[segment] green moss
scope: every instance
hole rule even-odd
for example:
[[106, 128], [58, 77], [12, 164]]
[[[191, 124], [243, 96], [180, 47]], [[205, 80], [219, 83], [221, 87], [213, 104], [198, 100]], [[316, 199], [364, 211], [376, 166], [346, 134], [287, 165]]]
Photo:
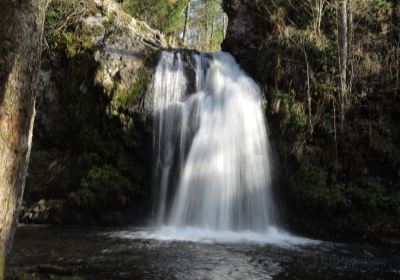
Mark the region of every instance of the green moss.
[[122, 93], [118, 94], [117, 93], [119, 106], [123, 107], [124, 108], [129, 108], [137, 104], [138, 101], [147, 91], [148, 86], [151, 81], [151, 75], [147, 72], [143, 70], [137, 74], [137, 77], [135, 81], [129, 88], [126, 93]]
[[104, 89], [104, 93], [108, 95], [109, 96], [113, 96], [114, 94], [115, 89], [117, 85], [117, 83], [115, 82], [109, 82], [104, 79], [106, 79], [105, 74], [103, 69], [99, 69], [96, 71], [95, 80], [96, 84], [97, 84], [103, 87]]
[[102, 85], [106, 94], [111, 98], [111, 105], [110, 112], [111, 116], [118, 116], [120, 111], [128, 110], [137, 105], [138, 101], [146, 94], [148, 86], [152, 79], [151, 75], [145, 70], [141, 70], [136, 74], [136, 78], [134, 82], [127, 87], [124, 82], [119, 82], [115, 80], [111, 83], [105, 82], [105, 78], [103, 70], [98, 70], [96, 74], [96, 83]]
[[80, 18], [91, 15], [96, 13], [97, 9], [93, 0], [85, 0], [81, 1], [77, 0], [55, 0], [50, 2], [46, 15], [45, 34], [46, 39], [52, 51], [56, 51], [60, 50], [65, 52], [67, 56], [72, 57], [93, 47], [93, 38], [99, 35], [99, 30], [86, 30], [89, 28], [83, 28]]
[[107, 18], [108, 24], [113, 24], [115, 22], [117, 14], [115, 11], [112, 11], [112, 12], [108, 14]]
[[151, 75], [145, 70], [140, 70], [137, 74], [135, 81], [127, 88], [125, 83], [115, 81], [111, 84], [104, 83], [104, 73], [100, 71], [97, 72], [96, 79], [97, 83], [103, 83], [105, 92], [111, 99], [110, 105], [108, 111], [109, 116], [114, 117], [119, 119], [123, 125], [124, 132], [132, 128], [133, 120], [126, 116], [125, 113], [130, 110], [137, 106], [142, 97], [146, 94], [149, 85], [152, 79]]

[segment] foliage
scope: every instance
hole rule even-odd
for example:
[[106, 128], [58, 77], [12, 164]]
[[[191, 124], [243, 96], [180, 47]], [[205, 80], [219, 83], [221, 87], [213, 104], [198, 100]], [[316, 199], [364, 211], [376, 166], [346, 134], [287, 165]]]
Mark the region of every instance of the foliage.
[[126, 0], [123, 4], [126, 11], [136, 18], [144, 21], [154, 28], [158, 29], [168, 34], [174, 33], [178, 30], [180, 31], [182, 27], [182, 14], [184, 9], [188, 2], [188, 0]]
[[[227, 26], [227, 20], [221, 6], [222, 0], [130, 0], [124, 0], [123, 5], [124, 9], [134, 17], [145, 22], [154, 28], [158, 29], [173, 38], [179, 40], [178, 46], [193, 48], [199, 50], [220, 50], [220, 45], [224, 37], [225, 30]], [[183, 45], [183, 39], [184, 25], [186, 18], [186, 7], [190, 2], [190, 7], [188, 17], [189, 28], [188, 32], [188, 41], [186, 46]]]
[[304, 106], [304, 104], [295, 100], [293, 93], [283, 93], [278, 90], [273, 92], [273, 105], [275, 114], [279, 115], [281, 129], [279, 131], [282, 137], [289, 140], [283, 145], [281, 147], [283, 154], [288, 154], [300, 158], [302, 154], [305, 147], [306, 142], [307, 130], [307, 118]]
[[106, 209], [124, 207], [128, 202], [128, 197], [133, 191], [133, 193], [137, 191], [135, 187], [131, 184], [127, 178], [123, 176], [119, 170], [109, 165], [105, 165], [103, 166], [94, 166], [82, 180], [81, 187], [76, 194], [76, 202], [82, 207], [93, 209]]
[[51, 49], [47, 51], [65, 49], [67, 55], [72, 57], [83, 52], [88, 49], [90, 49], [93, 45], [92, 39], [95, 34], [93, 34], [93, 30], [87, 30], [83, 29], [78, 19], [84, 16], [92, 14], [96, 12], [95, 4], [93, 0], [54, 0], [49, 2], [48, 10], [46, 14], [45, 31], [45, 35], [48, 45]]
[[380, 209], [385, 209], [390, 208], [390, 202], [391, 198], [386, 195], [386, 189], [377, 179], [373, 177], [366, 176], [359, 179], [356, 183], [357, 185], [350, 186], [347, 190], [347, 194], [351, 199], [353, 203], [359, 206], [362, 211], [368, 212], [373, 212]]
[[228, 20], [222, 9], [221, 0], [192, 0], [190, 14], [190, 28], [188, 36], [188, 46], [197, 50], [210, 51], [216, 51], [220, 50], [220, 46], [224, 38]]
[[322, 168], [312, 164], [306, 163], [300, 167], [297, 171], [291, 178], [292, 193], [302, 201], [307, 201], [308, 207], [312, 206], [326, 211], [338, 210], [338, 209], [342, 210], [347, 208], [351, 202], [343, 193], [345, 188], [343, 185], [331, 183], [329, 179], [329, 172]]
[[[400, 206], [400, 161], [399, 130], [400, 113], [398, 57], [399, 35], [399, 2], [386, 0], [351, 1], [348, 11], [349, 18], [348, 95], [343, 103], [345, 107], [345, 120], [341, 128], [339, 115], [340, 105], [338, 70], [337, 1], [285, 0], [267, 1], [257, 0], [246, 4], [247, 12], [253, 14], [247, 29], [255, 31], [250, 36], [237, 43], [242, 48], [253, 45], [257, 48], [240, 49], [237, 53], [243, 65], [263, 86], [268, 103], [267, 113], [272, 125], [282, 167], [281, 183], [286, 187], [284, 192], [289, 201], [294, 221], [302, 221], [308, 225], [315, 216], [315, 231], [322, 220], [327, 224], [344, 226], [334, 229], [332, 225], [328, 230], [371, 233], [375, 231], [388, 233], [399, 232], [394, 225]], [[237, 10], [244, 2], [233, 0], [224, 0], [224, 9], [233, 17], [238, 16]], [[319, 3], [325, 3], [319, 11]], [[229, 46], [234, 50], [239, 46]], [[365, 225], [360, 230], [360, 223]]]

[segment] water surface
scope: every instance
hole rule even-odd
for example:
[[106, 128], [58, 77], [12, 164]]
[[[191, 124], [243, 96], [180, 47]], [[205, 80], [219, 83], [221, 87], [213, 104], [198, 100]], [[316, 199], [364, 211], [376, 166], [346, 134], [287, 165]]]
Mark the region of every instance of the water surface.
[[173, 241], [171, 237], [162, 239], [160, 233], [152, 233], [143, 229], [115, 231], [71, 229], [49, 227], [23, 226], [17, 230], [11, 261], [14, 268], [19, 271], [27, 271], [36, 270], [64, 275], [78, 275], [84, 279], [400, 279], [400, 253], [398, 248], [373, 246], [366, 244], [339, 244], [324, 242], [291, 242], [285, 241], [274, 244], [250, 242], [239, 243], [205, 240], [207, 242]]

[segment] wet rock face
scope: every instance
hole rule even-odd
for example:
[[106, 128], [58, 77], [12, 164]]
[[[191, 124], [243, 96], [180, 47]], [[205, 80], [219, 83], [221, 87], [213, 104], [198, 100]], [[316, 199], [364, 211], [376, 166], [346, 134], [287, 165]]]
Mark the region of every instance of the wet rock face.
[[223, 10], [227, 13], [229, 20], [225, 40], [223, 41], [222, 48], [225, 51], [232, 53], [240, 65], [256, 79], [260, 81], [260, 72], [258, 68], [258, 57], [262, 43], [262, 42], [270, 31], [270, 27], [266, 25], [266, 21], [259, 18], [258, 6], [257, 1], [251, 0], [225, 0], [223, 3]]
[[[64, 56], [58, 52], [51, 53], [52, 59], [50, 67], [44, 66], [40, 74], [40, 84], [37, 103], [36, 132], [37, 138], [43, 142], [62, 144], [66, 139], [62, 136], [67, 133], [62, 118], [63, 112], [70, 111], [75, 111], [79, 108], [79, 104], [70, 104], [73, 108], [66, 108], [66, 103], [77, 102], [70, 91], [75, 91], [76, 95], [92, 97], [94, 91], [104, 93], [111, 111], [127, 111], [131, 113], [144, 113], [143, 106], [146, 89], [155, 68], [160, 50], [168, 46], [164, 38], [159, 31], [153, 30], [145, 23], [136, 20], [124, 12], [118, 4], [111, 0], [102, 1], [97, 0], [92, 3], [88, 0], [92, 4], [96, 6], [91, 14], [85, 14], [74, 23], [74, 27], [82, 30], [79, 38], [73, 38], [72, 40], [85, 40], [87, 47], [83, 53]], [[92, 105], [95, 105], [96, 100], [91, 100]], [[74, 60], [83, 62], [78, 65]]]
[[148, 83], [157, 63], [159, 51], [167, 46], [164, 38], [159, 31], [151, 29], [146, 23], [138, 21], [121, 11], [120, 6], [113, 1], [103, 1], [97, 0], [96, 4], [102, 8], [103, 14], [97, 14], [84, 19], [84, 25], [95, 34], [97, 30], [104, 30], [104, 32], [97, 32], [104, 35], [93, 38], [96, 42], [94, 57], [99, 66], [96, 73], [96, 83], [102, 87], [109, 96], [113, 98], [112, 104], [116, 107], [121, 106], [130, 111], [135, 111], [145, 109], [138, 105], [143, 105], [140, 99], [143, 98], [144, 90], [138, 87], [144, 82]]

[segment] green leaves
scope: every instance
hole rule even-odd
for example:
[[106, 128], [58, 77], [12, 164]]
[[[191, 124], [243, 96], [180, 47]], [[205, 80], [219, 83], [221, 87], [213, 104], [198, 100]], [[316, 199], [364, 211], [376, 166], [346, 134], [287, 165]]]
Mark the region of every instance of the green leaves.
[[82, 180], [81, 187], [76, 194], [76, 201], [79, 206], [90, 209], [95, 209], [99, 208], [104, 209], [120, 208], [128, 203], [127, 194], [131, 192], [137, 192], [128, 179], [123, 176], [119, 170], [109, 165], [104, 165], [102, 166], [94, 166]]
[[188, 0], [128, 0], [124, 2], [124, 7], [127, 12], [137, 19], [142, 20], [149, 24], [152, 27], [158, 29], [163, 32], [167, 34], [173, 33], [176, 30], [181, 28], [182, 24], [182, 14], [184, 9], [188, 2]]

